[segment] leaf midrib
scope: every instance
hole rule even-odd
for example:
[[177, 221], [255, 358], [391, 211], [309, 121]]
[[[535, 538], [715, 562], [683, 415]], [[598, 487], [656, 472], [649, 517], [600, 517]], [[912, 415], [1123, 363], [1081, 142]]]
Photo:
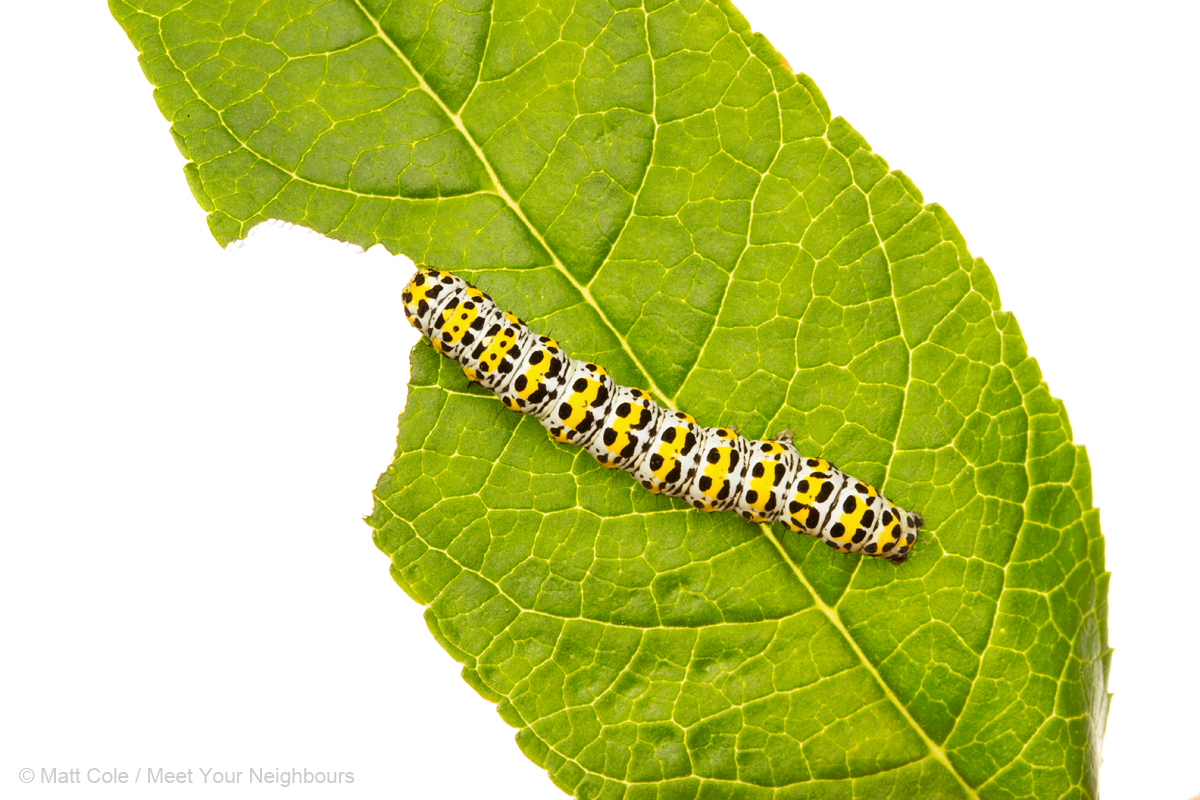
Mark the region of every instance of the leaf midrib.
[[[944, 749], [930, 737], [910, 713], [882, 676], [837, 615], [835, 609], [824, 602], [816, 587], [810, 583], [776, 537], [772, 533], [770, 525], [762, 524], [762, 533], [776, 549], [781, 557], [792, 570], [798, 581], [811, 593], [816, 608], [822, 612], [846, 640], [864, 667], [874, 678], [890, 701], [898, 710], [925, 743], [932, 755], [952, 774], [969, 797], [978, 800], [978, 795], [965, 780], [949, 759]], [[857, 565], [863, 564], [861, 557]]]

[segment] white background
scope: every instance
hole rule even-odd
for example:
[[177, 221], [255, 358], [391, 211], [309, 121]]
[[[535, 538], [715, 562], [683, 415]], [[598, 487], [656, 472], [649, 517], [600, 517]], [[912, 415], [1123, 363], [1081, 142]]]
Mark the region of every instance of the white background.
[[[301, 231], [262, 227], [240, 250], [220, 250], [180, 173], [183, 164], [124, 34], [97, 0], [65, 7], [18, 3], [6, 12], [2, 274], [0, 278], [0, 591], [3, 661], [0, 793], [8, 797], [269, 796], [275, 787], [76, 790], [18, 782], [20, 768], [187, 769], [303, 768], [355, 773], [348, 789], [286, 789], [290, 797], [563, 797], [520, 753], [508, 727], [458, 676], [457, 665], [428, 636], [419, 607], [395, 586], [360, 517], [371, 509], [370, 488], [391, 457], [413, 335], [403, 320], [397, 297], [412, 265], [377, 250], [363, 256]], [[1077, 442], [1088, 445], [1111, 571], [1112, 704], [1101, 783], [1104, 797], [1186, 798], [1200, 790], [1199, 647], [1195, 609], [1197, 296], [1197, 14], [1182, 4], [1142, 3], [1134, 13], [1111, 4], [797, 3], [741, 0], [742, 11], [885, 158], [952, 214], [974, 253], [987, 259], [1055, 396], [1066, 401]]]

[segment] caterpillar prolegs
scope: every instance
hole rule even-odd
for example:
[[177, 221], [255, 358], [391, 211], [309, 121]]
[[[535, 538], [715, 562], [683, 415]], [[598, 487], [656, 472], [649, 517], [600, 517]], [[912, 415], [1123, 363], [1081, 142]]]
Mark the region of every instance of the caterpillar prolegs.
[[921, 515], [898, 508], [872, 486], [843, 473], [826, 460], [801, 456], [787, 431], [768, 441], [748, 440], [728, 428], [700, 426], [689, 414], [660, 407], [643, 390], [617, 385], [600, 365], [569, 358], [555, 340], [532, 332], [518, 317], [499, 308], [485, 293], [452, 274], [428, 268], [418, 270], [402, 294], [406, 316], [440, 353], [458, 362], [469, 380], [481, 383], [511, 409], [536, 417], [556, 441], [582, 446], [604, 466], [626, 470], [649, 491], [682, 498], [703, 512], [732, 510], [757, 523], [781, 522], [787, 529], [817, 537], [841, 552], [859, 552], [901, 563], [907, 559], [923, 523]]

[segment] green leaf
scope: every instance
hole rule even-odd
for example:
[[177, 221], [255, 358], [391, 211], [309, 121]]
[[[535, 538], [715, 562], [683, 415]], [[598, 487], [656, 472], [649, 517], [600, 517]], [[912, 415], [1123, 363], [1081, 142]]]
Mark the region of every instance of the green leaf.
[[422, 605], [434, 637], [463, 665], [463, 677], [515, 727], [522, 750], [577, 797], [1094, 797], [1108, 696], [1105, 558], [1087, 462], [982, 260], [973, 258], [951, 219], [871, 149], [726, 1], [532, 0], [286, 0], [112, 0], [188, 164], [185, 175], [222, 245], [271, 217], [464, 274], [569, 350], [709, 424], [737, 425], [752, 438], [791, 427], [802, 451], [831, 459], [927, 519], [916, 554], [906, 565], [839, 555], [813, 541], [650, 495], [576, 449], [548, 442], [538, 422], [511, 413], [429, 348], [417, 347], [395, 461], [378, 482], [370, 524], [400, 586]]

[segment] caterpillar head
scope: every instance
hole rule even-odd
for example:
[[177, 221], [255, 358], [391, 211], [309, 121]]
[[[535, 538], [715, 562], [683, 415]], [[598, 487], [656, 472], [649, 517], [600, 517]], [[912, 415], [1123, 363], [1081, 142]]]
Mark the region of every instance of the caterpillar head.
[[442, 305], [449, 294], [462, 287], [468, 286], [466, 282], [448, 273], [430, 268], [420, 268], [402, 291], [402, 298], [405, 314], [410, 323], [424, 334], [429, 337], [435, 312]]

